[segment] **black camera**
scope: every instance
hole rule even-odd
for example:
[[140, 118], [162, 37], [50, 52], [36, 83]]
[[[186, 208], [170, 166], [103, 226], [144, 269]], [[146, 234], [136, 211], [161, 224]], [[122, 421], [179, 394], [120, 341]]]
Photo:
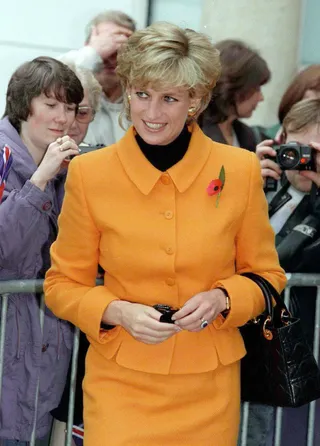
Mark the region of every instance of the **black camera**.
[[[92, 152], [93, 151], [106, 147], [105, 145], [101, 144], [94, 145], [80, 144], [79, 147], [80, 150], [79, 155]], [[70, 162], [76, 155], [72, 155], [67, 158]]]
[[80, 154], [83, 154], [91, 152], [105, 147], [105, 145], [101, 144], [93, 145], [79, 144]]
[[298, 171], [307, 170], [316, 170], [315, 159], [315, 151], [311, 146], [307, 145], [302, 145], [296, 142], [288, 142], [290, 143], [282, 144], [277, 146], [273, 146], [273, 148], [276, 152], [276, 162], [282, 170], [300, 170]]
[[157, 304], [152, 307], [154, 308], [161, 313], [162, 313], [162, 316], [160, 318], [160, 322], [170, 323], [173, 324], [172, 317], [179, 309], [175, 309], [169, 306], [170, 305], [161, 304]]

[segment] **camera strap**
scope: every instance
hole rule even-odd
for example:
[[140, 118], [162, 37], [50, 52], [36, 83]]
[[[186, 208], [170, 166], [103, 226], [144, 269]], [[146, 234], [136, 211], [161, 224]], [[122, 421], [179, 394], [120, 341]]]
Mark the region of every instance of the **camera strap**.
[[272, 199], [270, 203], [269, 204], [269, 218], [270, 218], [282, 207], [289, 201], [293, 198], [292, 197], [288, 192], [288, 189], [290, 185], [289, 181], [286, 180], [279, 190]]

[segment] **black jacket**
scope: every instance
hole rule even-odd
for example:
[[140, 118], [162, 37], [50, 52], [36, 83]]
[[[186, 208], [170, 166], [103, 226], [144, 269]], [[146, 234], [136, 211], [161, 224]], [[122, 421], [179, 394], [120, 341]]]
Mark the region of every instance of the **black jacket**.
[[[302, 200], [279, 232], [276, 236], [276, 244], [281, 266], [288, 272], [320, 273], [320, 197], [315, 190], [311, 195], [307, 194]], [[269, 215], [270, 217], [287, 202], [290, 198], [288, 191], [290, 184], [286, 181], [269, 204]]]
[[[320, 197], [315, 189], [304, 197], [278, 234], [276, 236], [276, 245], [279, 257], [280, 264], [287, 272], [296, 273], [320, 273]], [[301, 318], [301, 322], [307, 339], [311, 346], [313, 345], [315, 309], [317, 287], [291, 287], [291, 311], [297, 316]], [[269, 205], [269, 216], [273, 214], [291, 198], [288, 192], [289, 183], [285, 182], [272, 200]]]
[[[232, 125], [235, 133], [239, 142], [240, 147], [246, 149], [250, 151], [255, 152], [257, 144], [261, 142], [262, 140], [267, 138], [260, 130], [256, 129], [255, 130], [242, 122], [238, 120], [235, 120]], [[227, 143], [222, 133], [218, 124], [212, 122], [209, 115], [204, 114], [200, 119], [199, 124], [203, 132], [214, 141], [225, 144]]]

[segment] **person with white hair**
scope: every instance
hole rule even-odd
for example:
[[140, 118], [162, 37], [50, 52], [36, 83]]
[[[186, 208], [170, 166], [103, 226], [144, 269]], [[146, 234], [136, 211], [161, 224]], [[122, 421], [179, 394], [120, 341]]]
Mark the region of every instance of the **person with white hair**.
[[67, 55], [60, 57], [60, 61], [69, 67], [76, 74], [82, 85], [84, 93], [83, 99], [79, 105], [74, 122], [69, 131], [69, 136], [79, 145], [89, 145], [89, 141], [87, 139], [88, 127], [94, 120], [100, 109], [100, 97], [102, 92], [102, 88], [90, 70], [76, 66], [77, 65]]

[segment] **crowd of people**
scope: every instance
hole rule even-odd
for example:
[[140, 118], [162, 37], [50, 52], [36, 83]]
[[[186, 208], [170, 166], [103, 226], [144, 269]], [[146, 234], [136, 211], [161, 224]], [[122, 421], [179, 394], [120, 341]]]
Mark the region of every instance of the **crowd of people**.
[[[13, 74], [8, 85], [5, 110], [0, 123], [0, 150], [7, 145], [13, 158], [0, 202], [0, 280], [44, 279], [45, 305], [39, 294], [11, 293], [7, 306], [0, 411], [0, 446], [29, 446], [33, 429], [39, 446], [51, 435], [50, 446], [64, 445], [70, 382], [70, 363], [75, 325], [81, 329], [74, 420], [84, 434], [84, 446], [163, 446], [237, 446], [241, 416], [240, 363], [246, 352], [239, 328], [265, 311], [262, 290], [243, 273], [254, 272], [267, 280], [281, 293], [286, 286], [285, 272], [318, 273], [320, 217], [320, 66], [310, 66], [297, 74], [279, 102], [279, 124], [273, 128], [251, 127], [240, 120], [251, 116], [264, 97], [261, 89], [272, 77], [266, 60], [257, 51], [238, 39], [214, 42], [206, 35], [168, 23], [156, 23], [137, 31], [134, 20], [120, 11], [106, 11], [88, 22], [84, 47], [55, 59], [43, 56], [23, 64]], [[273, 446], [275, 407], [253, 404], [250, 409], [247, 446]], [[301, 318], [308, 344], [313, 347], [316, 287], [292, 289], [291, 312]], [[305, 444], [308, 426], [307, 407], [284, 410], [284, 445]], [[289, 169], [276, 157], [283, 145], [293, 142], [312, 150], [312, 170]], [[103, 278], [103, 285], [96, 286], [96, 278]], [[40, 310], [44, 316], [42, 329]]]

